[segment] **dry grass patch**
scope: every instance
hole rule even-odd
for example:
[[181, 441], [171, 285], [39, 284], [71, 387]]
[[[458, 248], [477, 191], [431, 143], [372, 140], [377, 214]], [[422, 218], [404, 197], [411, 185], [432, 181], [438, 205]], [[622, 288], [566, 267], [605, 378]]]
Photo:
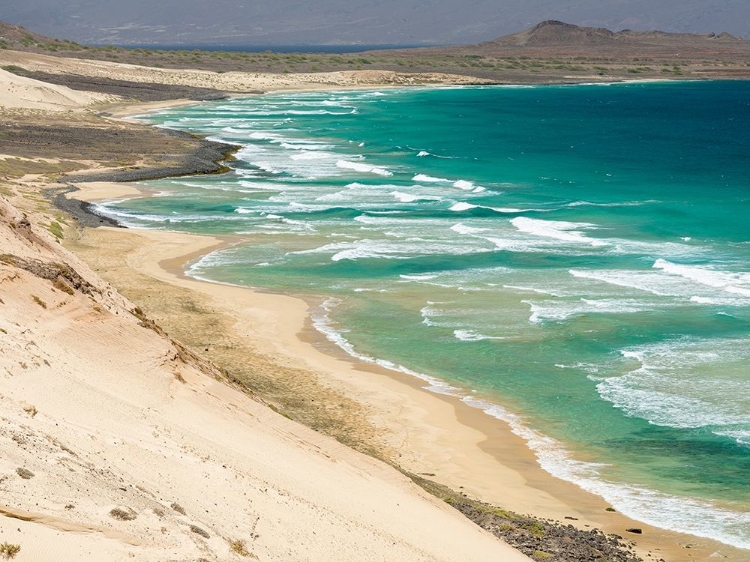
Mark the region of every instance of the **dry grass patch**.
[[115, 519], [122, 521], [131, 521], [137, 518], [136, 512], [130, 508], [123, 509], [118, 507], [113, 509], [108, 514]]
[[7, 542], [3, 542], [5, 543], [0, 544], [0, 556], [6, 560], [13, 559], [19, 553], [21, 549], [20, 545], [15, 544], [11, 544]]
[[211, 538], [210, 537], [209, 533], [203, 529], [195, 525], [190, 525], [190, 531], [199, 535], [207, 539]]
[[182, 515], [186, 515], [186, 510], [179, 504], [175, 502], [173, 502], [170, 506], [174, 511]]
[[229, 541], [230, 549], [235, 553], [243, 557], [249, 557], [251, 553], [247, 549], [245, 540], [233, 540]]
[[16, 471], [19, 477], [26, 480], [32, 479], [35, 475], [33, 472], [25, 468], [17, 468]]
[[55, 288], [72, 296], [76, 292], [61, 278], [59, 277], [52, 283]]

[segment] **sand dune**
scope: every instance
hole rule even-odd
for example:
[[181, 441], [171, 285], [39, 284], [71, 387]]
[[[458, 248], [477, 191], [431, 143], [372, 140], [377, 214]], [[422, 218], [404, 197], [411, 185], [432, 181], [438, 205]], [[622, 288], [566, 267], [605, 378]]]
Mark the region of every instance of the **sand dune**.
[[80, 110], [93, 103], [105, 101], [114, 101], [113, 96], [78, 91], [62, 86], [49, 84], [28, 78], [19, 76], [4, 70], [0, 69], [0, 107], [15, 109], [30, 109], [52, 111], [61, 111]]
[[4, 419], [0, 429], [0, 541], [22, 546], [16, 560], [96, 561], [117, 560], [239, 560], [242, 549], [261, 560], [528, 560], [524, 556], [484, 532], [447, 505], [430, 496], [392, 468], [291, 421], [222, 382], [217, 370], [177, 345], [136, 312], [134, 306], [61, 247], [49, 233], [30, 224], [19, 211], [0, 198], [0, 415]]

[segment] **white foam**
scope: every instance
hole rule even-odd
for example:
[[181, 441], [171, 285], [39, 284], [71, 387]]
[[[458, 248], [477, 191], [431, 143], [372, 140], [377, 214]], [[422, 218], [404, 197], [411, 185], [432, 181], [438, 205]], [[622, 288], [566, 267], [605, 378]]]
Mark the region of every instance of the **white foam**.
[[567, 204], [568, 207], [590, 206], [597, 207], [626, 207], [643, 206], [649, 204], [653, 204], [660, 203], [660, 201], [654, 200], [648, 200], [646, 201], [616, 202], [604, 203], [598, 203], [586, 201], [577, 201]]
[[456, 212], [460, 212], [477, 208], [479, 206], [464, 202], [458, 202], [451, 206], [449, 210]]
[[557, 300], [535, 301], [524, 300], [523, 303], [529, 305], [531, 314], [529, 318], [530, 322], [538, 324], [548, 321], [564, 321], [574, 316], [593, 313], [602, 314], [612, 314], [635, 313], [653, 309], [655, 305], [629, 299], [581, 299], [579, 300]]
[[587, 244], [595, 247], [607, 245], [607, 242], [600, 240], [592, 240], [578, 230], [581, 229], [590, 229], [596, 226], [589, 223], [580, 223], [561, 221], [550, 221], [525, 217], [516, 217], [510, 221], [519, 231], [537, 236], [555, 239], [580, 244]]
[[[409, 374], [427, 382], [427, 389], [437, 393], [458, 396], [464, 403], [508, 424], [513, 433], [524, 439], [535, 454], [541, 467], [552, 475], [575, 483], [585, 490], [600, 496], [621, 513], [654, 526], [713, 539], [740, 548], [750, 548], [747, 531], [750, 526], [750, 513], [734, 511], [717, 507], [706, 502], [668, 495], [644, 488], [608, 481], [601, 476], [602, 464], [574, 460], [561, 443], [526, 426], [521, 417], [498, 405], [471, 395], [428, 375], [416, 372], [397, 364], [358, 353], [344, 336], [342, 331], [335, 328], [328, 314], [339, 301], [330, 298], [322, 307], [323, 314], [313, 312], [313, 325], [328, 339], [352, 356], [365, 362], [379, 365], [384, 368]], [[746, 438], [744, 431], [739, 438]]]
[[265, 131], [257, 131], [250, 134], [249, 138], [257, 140], [278, 140], [282, 139], [281, 135]]
[[501, 340], [505, 339], [504, 337], [494, 336], [487, 336], [472, 330], [454, 330], [454, 334], [455, 338], [461, 341], [467, 341], [472, 342], [488, 340]]
[[336, 155], [320, 151], [312, 151], [304, 150], [292, 155], [289, 158], [296, 161], [299, 160], [321, 160], [335, 158]]
[[453, 183], [454, 188], [455, 187], [464, 190], [471, 190], [475, 189], [474, 183], [470, 181], [464, 180], [459, 180]]
[[449, 210], [456, 212], [460, 212], [474, 209], [478, 208], [485, 209], [500, 213], [507, 214], [515, 214], [524, 212], [524, 210], [516, 208], [493, 207], [477, 205], [464, 202], [458, 202], [451, 206]]
[[[417, 373], [388, 361], [377, 360], [357, 353], [349, 342], [326, 321], [316, 320], [313, 324], [332, 341], [353, 356], [369, 363], [375, 363], [389, 369], [404, 372], [426, 381], [433, 392], [458, 396], [469, 406], [480, 409], [490, 416], [508, 423], [512, 431], [526, 441], [535, 454], [541, 467], [552, 475], [575, 483], [590, 492], [601, 496], [621, 513], [654, 526], [713, 539], [741, 548], [750, 548], [746, 530], [750, 524], [750, 514], [717, 507], [707, 502], [672, 496], [644, 488], [608, 481], [601, 476], [602, 464], [574, 460], [559, 442], [527, 427], [521, 417], [496, 404], [477, 398], [432, 377]], [[739, 439], [747, 438], [746, 432], [740, 432]]]
[[402, 274], [399, 277], [402, 279], [409, 281], [423, 281], [435, 279], [438, 276], [434, 274], [416, 274], [412, 275]]
[[653, 526], [713, 539], [740, 548], [750, 548], [750, 541], [747, 536], [747, 530], [750, 526], [750, 513], [734, 511], [717, 507], [707, 502], [672, 496], [644, 488], [607, 481], [601, 477], [602, 464], [577, 461], [566, 451], [560, 443], [525, 426], [521, 417], [497, 405], [469, 396], [461, 399], [469, 405], [481, 409], [489, 415], [508, 423], [514, 433], [524, 439], [536, 455], [541, 467], [556, 477], [576, 483], [585, 490], [603, 497], [607, 502], [623, 514]]
[[296, 141], [280, 142], [279, 146], [286, 149], [293, 150], [316, 151], [320, 151], [334, 148], [333, 145], [311, 141], [295, 140]]
[[698, 429], [734, 439], [738, 445], [748, 446], [747, 436], [750, 432], [750, 383], [745, 376], [747, 363], [750, 358], [750, 343], [747, 339], [697, 338], [682, 338], [621, 350], [622, 357], [631, 361], [628, 372], [621, 374], [621, 365], [611, 365], [607, 368], [619, 371], [616, 376], [589, 378], [597, 382], [597, 390], [602, 397], [629, 416], [644, 419], [653, 425], [683, 429]]
[[446, 303], [437, 303], [428, 301], [428, 304], [419, 311], [423, 319], [422, 324], [432, 327], [453, 327], [455, 323], [449, 322], [442, 322], [436, 321], [433, 319], [443, 317], [447, 315], [446, 311], [434, 307], [435, 304], [448, 304]]
[[358, 162], [353, 162], [345, 160], [339, 160], [335, 163], [338, 168], [351, 170], [364, 173], [370, 173], [382, 176], [393, 176], [392, 172], [385, 168]]
[[[684, 429], [691, 429], [715, 426], [724, 426], [738, 424], [750, 424], [750, 418], [746, 415], [733, 415], [723, 405], [715, 404], [698, 396], [685, 396], [679, 393], [681, 386], [655, 373], [651, 373], [644, 369], [639, 369], [634, 373], [620, 377], [608, 378], [596, 386], [601, 398], [612, 403], [614, 407], [623, 410], [628, 416], [645, 419], [653, 425]], [[712, 386], [710, 381], [702, 381], [708, 387]], [[661, 390], [656, 390], [661, 387], [666, 387]]]
[[421, 151], [416, 155], [419, 157], [425, 157], [430, 156], [430, 153], [426, 151]]
[[414, 194], [407, 193], [395, 191], [390, 194], [395, 198], [401, 202], [407, 203], [419, 201], [439, 201], [443, 199], [438, 196], [434, 196]]
[[428, 175], [422, 174], [416, 174], [412, 179], [412, 181], [427, 183], [451, 183], [449, 179], [433, 177]]
[[745, 297], [750, 297], [750, 273], [742, 272], [729, 272], [717, 270], [710, 266], [686, 265], [676, 264], [663, 259], [657, 259], [653, 265], [654, 269], [660, 269], [669, 274], [679, 276], [699, 284], [720, 289], [727, 292]]
[[555, 291], [548, 289], [544, 289], [536, 287], [532, 287], [512, 285], [503, 285], [504, 288], [506, 288], [526, 292], [531, 292], [539, 294], [548, 295], [556, 297], [562, 297], [565, 295], [559, 291]]
[[366, 258], [391, 259], [407, 259], [417, 256], [441, 254], [459, 255], [484, 251], [482, 247], [466, 247], [449, 244], [436, 240], [409, 237], [392, 240], [388, 239], [362, 239], [331, 243], [315, 248], [291, 252], [288, 254], [324, 254], [331, 253], [331, 261], [354, 260]]
[[474, 235], [482, 232], [486, 230], [486, 229], [467, 226], [462, 223], [457, 223], [451, 227], [451, 230], [457, 233], [464, 235]]
[[413, 376], [428, 383], [425, 389], [435, 392], [445, 394], [457, 393], [458, 389], [434, 377], [414, 371], [403, 366], [387, 360], [379, 359], [357, 352], [354, 347], [343, 335], [346, 331], [335, 327], [330, 315], [331, 311], [343, 301], [339, 299], [329, 298], [318, 309], [312, 311], [312, 325], [329, 340], [353, 357], [367, 363], [376, 364], [386, 369], [403, 373]]
[[660, 296], [685, 296], [680, 286], [676, 286], [669, 278], [665, 279], [663, 275], [646, 271], [630, 270], [579, 270], [571, 269], [568, 273], [574, 277], [593, 280], [621, 287], [632, 288], [642, 291], [648, 292]]

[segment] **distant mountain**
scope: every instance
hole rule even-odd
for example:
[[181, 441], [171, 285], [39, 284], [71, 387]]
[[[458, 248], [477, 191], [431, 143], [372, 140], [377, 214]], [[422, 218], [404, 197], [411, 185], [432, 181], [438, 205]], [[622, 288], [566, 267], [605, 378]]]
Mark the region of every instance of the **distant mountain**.
[[716, 35], [715, 33], [703, 34], [673, 33], [652, 30], [638, 32], [630, 30], [615, 32], [605, 28], [583, 27], [553, 20], [546, 20], [529, 29], [499, 38], [483, 44], [483, 46], [510, 47], [550, 47], [569, 46], [662, 45], [689, 41], [699, 45], [719, 42], [726, 43], [736, 43], [741, 40], [726, 32]]
[[653, 29], [684, 33], [728, 32], [742, 38], [750, 37], [750, 2], [746, 0], [565, 0], [360, 0], [163, 0], [156, 2], [150, 0], [6, 0], [0, 3], [0, 20], [8, 21], [48, 35], [94, 44], [213, 45], [393, 44], [410, 45], [463, 44], [476, 43], [529, 27], [542, 20], [557, 19], [595, 28], [646, 30]]

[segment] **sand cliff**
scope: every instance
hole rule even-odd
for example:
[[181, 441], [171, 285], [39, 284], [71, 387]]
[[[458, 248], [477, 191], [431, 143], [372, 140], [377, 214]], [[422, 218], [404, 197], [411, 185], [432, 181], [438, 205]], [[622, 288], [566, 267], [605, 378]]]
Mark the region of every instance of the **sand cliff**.
[[216, 368], [169, 338], [128, 301], [58, 243], [57, 239], [3, 198], [0, 202], [0, 385], [0, 450], [0, 542], [21, 545], [17, 560], [231, 560], [246, 556], [263, 560], [526, 560], [524, 556], [489, 535], [444, 503], [430, 496], [394, 469], [281, 416], [248, 395], [230, 387]]

